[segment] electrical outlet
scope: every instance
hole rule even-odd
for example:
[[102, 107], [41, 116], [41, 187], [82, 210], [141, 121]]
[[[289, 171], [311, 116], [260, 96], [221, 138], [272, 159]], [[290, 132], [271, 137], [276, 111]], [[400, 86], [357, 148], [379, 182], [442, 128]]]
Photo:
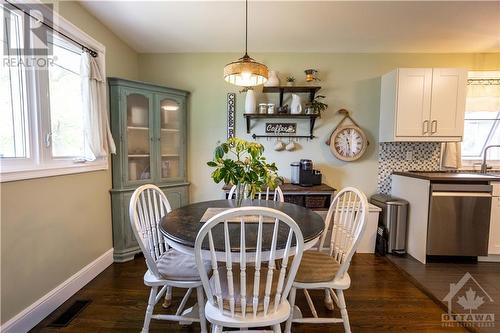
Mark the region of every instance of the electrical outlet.
[[408, 161], [412, 161], [413, 159], [413, 152], [411, 151], [407, 151], [405, 156], [405, 160]]

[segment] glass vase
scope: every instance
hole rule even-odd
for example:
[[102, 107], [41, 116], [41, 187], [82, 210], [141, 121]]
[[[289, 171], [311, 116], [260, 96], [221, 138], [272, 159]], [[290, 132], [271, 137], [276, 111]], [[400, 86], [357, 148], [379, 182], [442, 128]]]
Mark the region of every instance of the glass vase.
[[236, 203], [237, 207], [241, 207], [243, 199], [245, 199], [245, 196], [246, 184], [237, 184], [236, 187]]

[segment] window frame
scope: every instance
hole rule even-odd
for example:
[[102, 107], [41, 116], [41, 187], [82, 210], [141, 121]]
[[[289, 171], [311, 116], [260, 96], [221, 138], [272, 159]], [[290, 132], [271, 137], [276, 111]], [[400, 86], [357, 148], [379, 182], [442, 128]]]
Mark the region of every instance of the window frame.
[[[5, 182], [29, 179], [96, 171], [109, 169], [109, 157], [98, 158], [94, 161], [77, 161], [73, 158], [52, 158], [51, 148], [45, 145], [45, 137], [50, 131], [50, 101], [48, 96], [45, 92], [49, 90], [48, 72], [31, 70], [23, 68], [26, 92], [25, 100], [27, 111], [27, 128], [28, 134], [27, 149], [30, 154], [28, 158], [0, 158], [0, 182]], [[104, 46], [58, 14], [55, 6], [51, 14], [53, 18], [50, 23], [56, 30], [89, 47], [97, 52], [99, 64], [105, 73], [105, 59], [106, 51]], [[39, 79], [42, 74], [48, 78], [44, 81]], [[28, 3], [26, 9], [30, 8]], [[26, 18], [25, 14], [22, 19]]]

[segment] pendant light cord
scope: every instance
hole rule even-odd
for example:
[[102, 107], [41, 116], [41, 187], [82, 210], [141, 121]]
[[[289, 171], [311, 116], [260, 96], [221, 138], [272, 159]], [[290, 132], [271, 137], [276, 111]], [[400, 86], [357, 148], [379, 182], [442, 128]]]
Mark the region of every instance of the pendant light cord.
[[245, 29], [245, 57], [248, 57], [247, 51], [248, 39], [248, 0], [245, 0], [245, 20], [246, 24]]

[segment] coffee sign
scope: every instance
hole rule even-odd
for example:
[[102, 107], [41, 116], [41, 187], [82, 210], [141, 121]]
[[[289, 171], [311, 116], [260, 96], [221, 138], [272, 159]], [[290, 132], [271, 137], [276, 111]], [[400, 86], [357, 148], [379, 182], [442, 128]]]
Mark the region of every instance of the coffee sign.
[[277, 135], [282, 134], [295, 134], [296, 132], [296, 123], [266, 123], [266, 127], [265, 130], [267, 134], [272, 133]]

